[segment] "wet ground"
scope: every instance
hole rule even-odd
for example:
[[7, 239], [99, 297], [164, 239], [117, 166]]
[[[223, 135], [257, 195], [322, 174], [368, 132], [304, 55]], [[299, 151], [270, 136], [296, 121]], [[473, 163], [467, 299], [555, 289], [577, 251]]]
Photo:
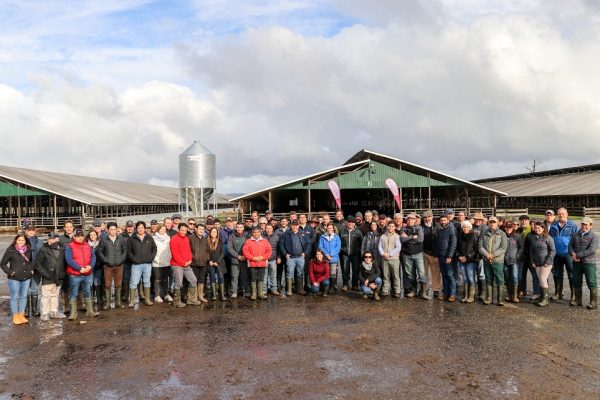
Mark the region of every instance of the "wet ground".
[[[542, 309], [528, 302], [504, 307], [445, 303], [438, 300], [388, 299], [378, 302], [363, 299], [357, 294], [331, 296], [327, 298], [295, 296], [258, 302], [240, 300], [214, 303], [207, 306], [178, 309], [165, 305], [108, 311], [84, 325], [65, 321], [40, 322], [36, 317], [26, 326], [14, 327], [9, 322], [6, 283], [1, 282], [0, 398], [178, 399], [183, 398], [215, 399], [276, 398], [306, 399], [493, 398], [542, 398], [547, 399], [600, 398], [600, 313], [570, 306], [565, 299]], [[584, 303], [589, 300], [585, 289]]]

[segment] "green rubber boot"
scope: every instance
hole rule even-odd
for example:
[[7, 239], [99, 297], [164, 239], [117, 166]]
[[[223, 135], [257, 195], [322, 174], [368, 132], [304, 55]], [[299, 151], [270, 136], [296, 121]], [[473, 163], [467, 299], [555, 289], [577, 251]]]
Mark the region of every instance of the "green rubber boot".
[[257, 295], [260, 300], [266, 300], [267, 298], [267, 297], [264, 293], [264, 282], [258, 282], [257, 285]]
[[257, 298], [257, 283], [255, 282], [251, 282], [250, 287], [251, 285], [251, 294], [250, 299], [252, 300], [256, 300]]
[[77, 306], [77, 299], [73, 299], [69, 301], [70, 307], [70, 313], [68, 319], [68, 320], [72, 321], [77, 319], [78, 315]]
[[592, 288], [594, 289], [590, 289], [590, 302], [587, 307], [588, 309], [592, 310], [596, 310], [597, 308], [597, 301], [598, 289], [596, 288]]

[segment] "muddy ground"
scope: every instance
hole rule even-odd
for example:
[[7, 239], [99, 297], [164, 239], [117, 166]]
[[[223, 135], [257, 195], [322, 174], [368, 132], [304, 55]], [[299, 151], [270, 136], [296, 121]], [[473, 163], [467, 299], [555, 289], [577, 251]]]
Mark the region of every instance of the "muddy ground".
[[241, 300], [213, 303], [206, 306], [178, 309], [165, 305], [101, 312], [99, 317], [83, 325], [65, 321], [42, 323], [36, 317], [26, 326], [12, 327], [9, 317], [6, 283], [2, 279], [0, 310], [0, 398], [182, 399], [220, 399], [271, 398], [311, 399], [488, 398], [542, 398], [547, 399], [600, 398], [600, 313], [570, 306], [565, 300], [541, 309], [530, 303], [500, 307], [494, 306], [451, 304], [436, 300], [388, 299], [378, 302], [363, 299], [357, 294], [331, 296], [326, 299], [309, 297], [273, 298], [259, 302]]

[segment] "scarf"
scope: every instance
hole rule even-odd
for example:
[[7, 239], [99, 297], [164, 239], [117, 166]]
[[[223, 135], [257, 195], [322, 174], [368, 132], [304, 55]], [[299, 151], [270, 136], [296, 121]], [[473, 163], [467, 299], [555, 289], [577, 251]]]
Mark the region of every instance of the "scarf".
[[49, 247], [54, 250], [59, 250], [60, 248], [60, 243], [58, 242], [52, 244], [50, 244]]
[[363, 260], [362, 265], [366, 271], [371, 271], [371, 270], [373, 266], [373, 264], [372, 263], [368, 263], [364, 261]]
[[26, 245], [22, 246], [19, 246], [15, 244], [15, 248], [20, 255], [28, 262], [29, 262], [29, 260], [27, 256], [24, 254], [28, 251], [28, 247]]
[[88, 243], [91, 246], [89, 247], [95, 248], [99, 243], [100, 242], [96, 240], [96, 241], [89, 240]]
[[161, 234], [157, 232], [157, 233], [153, 236], [162, 242], [166, 241], [169, 237], [168, 234]]

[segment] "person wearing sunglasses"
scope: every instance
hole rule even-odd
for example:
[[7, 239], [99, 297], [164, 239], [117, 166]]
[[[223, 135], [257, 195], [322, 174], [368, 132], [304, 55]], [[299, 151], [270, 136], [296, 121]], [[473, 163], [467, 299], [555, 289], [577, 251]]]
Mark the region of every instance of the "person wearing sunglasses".
[[378, 301], [380, 300], [379, 291], [382, 285], [381, 270], [378, 264], [373, 262], [373, 253], [366, 251], [363, 255], [363, 260], [359, 269], [358, 277], [360, 284], [360, 288], [363, 294], [363, 298], [367, 299], [369, 295], [372, 295], [374, 300]]

